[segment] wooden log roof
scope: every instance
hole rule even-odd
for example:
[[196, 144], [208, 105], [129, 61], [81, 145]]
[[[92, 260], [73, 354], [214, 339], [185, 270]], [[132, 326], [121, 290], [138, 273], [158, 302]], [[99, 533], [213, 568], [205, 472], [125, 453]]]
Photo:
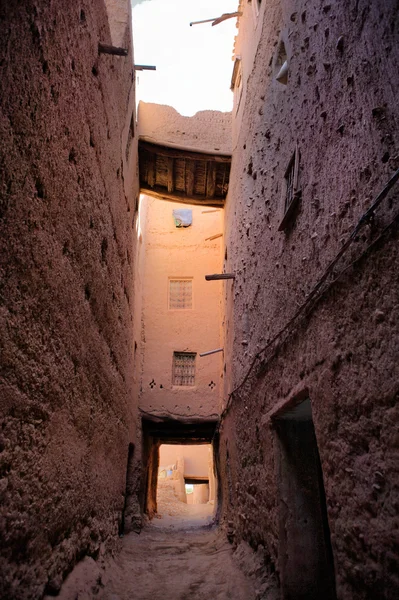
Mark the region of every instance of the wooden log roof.
[[230, 156], [197, 152], [164, 146], [140, 140], [139, 145], [139, 159], [140, 191], [162, 199], [191, 204], [198, 204], [206, 206], [223, 207], [228, 189], [231, 160]]

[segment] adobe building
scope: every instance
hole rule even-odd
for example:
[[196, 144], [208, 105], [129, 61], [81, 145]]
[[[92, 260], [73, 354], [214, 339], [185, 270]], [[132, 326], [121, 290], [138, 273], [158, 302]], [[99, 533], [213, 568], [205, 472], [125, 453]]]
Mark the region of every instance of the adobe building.
[[[1, 136], [0, 268], [1, 274], [0, 319], [1, 372], [0, 499], [0, 598], [10, 600], [41, 598], [44, 593], [57, 594], [66, 575], [84, 555], [95, 557], [115, 549], [122, 518], [129, 449], [136, 443], [137, 405], [133, 380], [133, 278], [136, 246], [135, 205], [138, 192], [133, 53], [129, 0], [50, 2], [0, 2]], [[124, 55], [108, 54], [109, 46], [124, 49]]]
[[159, 452], [161, 445], [213, 444], [217, 520], [235, 549], [247, 541], [261, 559], [271, 597], [286, 600], [390, 600], [399, 596], [398, 501], [398, 182], [399, 176], [398, 119], [398, 2], [386, 0], [329, 3], [241, 0], [231, 82], [234, 104], [232, 115], [205, 111], [190, 120], [170, 108], [142, 104], [136, 129], [134, 68], [129, 0], [72, 0], [68, 2], [0, 1], [1, 136], [0, 263], [1, 432], [0, 437], [0, 599], [23, 600], [58, 594], [65, 577], [83, 557], [101, 558], [119, 550], [118, 535], [142, 528], [143, 515], [155, 516]]
[[[215, 501], [215, 479], [213, 463], [213, 449], [211, 445], [205, 444], [199, 446], [191, 445], [172, 445], [164, 444], [160, 446], [159, 459], [158, 484], [160, 480], [170, 480], [174, 486], [174, 491], [177, 498], [181, 501], [188, 504], [204, 504], [208, 503], [213, 505]], [[187, 494], [188, 486], [192, 487]]]
[[398, 513], [397, 509], [398, 457], [398, 197], [398, 15], [396, 2], [351, 3], [283, 2], [240, 2], [232, 87], [234, 91], [232, 168], [225, 210], [225, 270], [236, 278], [225, 283], [226, 304], [225, 353], [225, 406], [220, 429], [220, 453], [224, 518], [230, 539], [237, 543], [244, 539], [264, 554], [265, 565], [280, 586], [283, 599], [386, 599], [398, 596]]
[[[136, 331], [135, 351], [136, 355], [135, 376], [139, 390], [139, 408], [143, 424], [143, 455], [137, 453], [133, 470], [142, 470], [140, 486], [132, 499], [131, 522], [125, 523], [127, 530], [136, 528], [143, 510], [151, 517], [156, 511], [156, 490], [160, 443], [181, 443], [182, 439], [188, 444], [211, 443], [219, 417], [223, 386], [222, 321], [222, 282], [214, 281], [210, 287], [204, 276], [221, 272], [223, 256], [223, 206], [228, 186], [231, 145], [231, 114], [214, 111], [199, 112], [193, 117], [184, 117], [168, 106], [140, 103], [138, 123], [141, 191], [139, 215], [141, 237], [140, 244], [143, 257], [140, 332]], [[152, 431], [153, 424], [164, 431], [160, 437]], [[209, 429], [205, 437], [196, 431], [203, 427]], [[182, 473], [182, 497], [186, 497]], [[185, 427], [191, 431], [186, 436]]]

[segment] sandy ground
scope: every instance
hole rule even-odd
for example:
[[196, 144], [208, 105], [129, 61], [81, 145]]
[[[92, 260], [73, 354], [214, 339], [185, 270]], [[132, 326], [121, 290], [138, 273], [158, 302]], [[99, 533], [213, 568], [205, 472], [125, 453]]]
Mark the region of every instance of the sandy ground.
[[118, 564], [104, 574], [103, 582], [104, 586], [102, 598], [106, 600], [172, 600], [203, 600], [220, 599], [249, 600], [256, 599], [252, 583], [244, 576], [233, 561], [231, 547], [215, 529], [203, 529], [193, 528], [173, 530], [168, 527], [163, 528], [147, 526], [140, 536], [132, 534], [125, 538], [122, 551], [118, 558]]
[[180, 527], [209, 525], [213, 522], [214, 504], [204, 504], [190, 505], [179, 501], [174, 494], [173, 483], [169, 480], [165, 480], [159, 479], [157, 491], [157, 508], [158, 512], [157, 517], [153, 520], [152, 525], [161, 527], [168, 526], [182, 528]]
[[123, 547], [116, 564], [104, 573], [103, 582], [103, 600], [185, 600], [220, 599], [249, 600], [255, 597], [252, 585], [239, 570], [233, 561], [231, 547], [213, 525], [213, 506], [209, 504], [197, 505], [188, 505], [177, 500], [168, 481], [159, 481], [157, 501], [159, 516], [146, 526], [140, 535], [130, 534], [123, 541]]
[[274, 600], [275, 596], [264, 594], [268, 586], [262, 585], [261, 568], [258, 556], [247, 547], [239, 547], [234, 556], [232, 547], [213, 522], [213, 505], [188, 505], [178, 502], [169, 486], [163, 486], [158, 498], [158, 509], [161, 516], [147, 523], [140, 534], [131, 533], [122, 539], [122, 548], [116, 559], [109, 559], [101, 565], [89, 558], [84, 559], [74, 570], [66, 580], [59, 596], [59, 600], [254, 600], [262, 598]]

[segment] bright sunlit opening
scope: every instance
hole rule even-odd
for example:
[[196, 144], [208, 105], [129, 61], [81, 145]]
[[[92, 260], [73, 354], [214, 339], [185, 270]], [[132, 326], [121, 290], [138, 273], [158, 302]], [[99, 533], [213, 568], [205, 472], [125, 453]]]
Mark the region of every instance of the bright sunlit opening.
[[211, 110], [230, 111], [232, 107], [232, 95], [230, 84], [233, 66], [232, 57], [234, 38], [236, 31], [236, 18], [232, 18], [214, 26], [210, 23], [190, 26], [190, 22], [220, 17], [224, 13], [237, 12], [238, 0], [199, 0], [195, 2], [184, 0], [132, 0], [134, 52], [135, 64], [156, 65], [156, 71], [136, 71], [136, 91], [138, 100], [173, 106], [180, 114], [191, 116], [201, 110]]

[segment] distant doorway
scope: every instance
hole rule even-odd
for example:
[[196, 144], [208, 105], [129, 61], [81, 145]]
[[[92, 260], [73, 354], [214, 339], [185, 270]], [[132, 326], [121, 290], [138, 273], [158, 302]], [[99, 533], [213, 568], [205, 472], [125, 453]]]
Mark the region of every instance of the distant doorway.
[[310, 400], [306, 399], [292, 409], [282, 412], [274, 420], [277, 442], [277, 475], [279, 490], [279, 564], [284, 600], [335, 600], [335, 578], [322, 472], [314, 427]]
[[157, 516], [165, 522], [189, 522], [194, 525], [196, 521], [201, 525], [211, 521], [214, 512], [215, 498], [215, 478], [213, 470], [213, 459], [212, 446], [208, 444], [161, 444], [159, 451], [159, 460], [157, 490]]
[[[218, 436], [216, 432], [217, 422], [201, 420], [191, 421], [181, 421], [158, 417], [153, 419], [142, 419], [143, 440], [142, 453], [143, 474], [140, 492], [140, 501], [142, 510], [151, 519], [167, 514], [162, 504], [162, 499], [158, 493], [161, 487], [166, 487], [173, 495], [177, 496], [183, 509], [188, 507], [187, 499], [186, 484], [196, 486], [205, 486], [199, 495], [206, 499], [207, 514], [212, 513], [211, 522], [217, 507], [216, 499], [219, 488], [217, 484], [219, 474], [218, 451]], [[193, 461], [198, 458], [198, 452], [204, 452], [208, 466], [199, 471]], [[177, 488], [171, 491], [169, 483], [163, 486], [165, 481], [177, 481], [177, 476], [179, 484], [172, 484]], [[173, 455], [166, 455], [162, 447], [171, 449]], [[183, 456], [180, 450], [180, 464], [178, 460], [179, 452], [176, 448], [183, 450]], [[176, 519], [176, 515], [167, 515], [171, 518]], [[193, 503], [193, 507], [201, 505]], [[183, 458], [187, 453], [186, 462]], [[177, 475], [178, 469], [182, 475]]]

